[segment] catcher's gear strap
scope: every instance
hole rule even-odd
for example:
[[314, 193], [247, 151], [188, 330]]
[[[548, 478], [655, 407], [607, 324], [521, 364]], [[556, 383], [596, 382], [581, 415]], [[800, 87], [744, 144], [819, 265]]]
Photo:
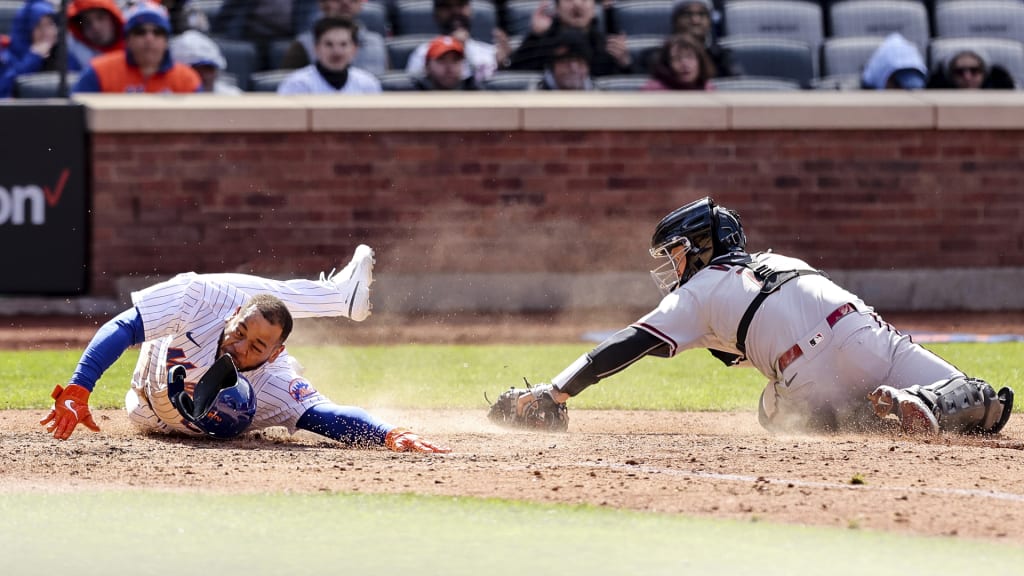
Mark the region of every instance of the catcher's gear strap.
[[935, 415], [941, 430], [963, 433], [997, 433], [1006, 425], [1012, 411], [1014, 392], [1010, 387], [1003, 387], [998, 393], [984, 380], [962, 376], [956, 377], [925, 386], [913, 386], [905, 390], [922, 399]]
[[758, 263], [755, 261], [738, 263], [751, 270], [762, 284], [762, 288], [750, 304], [742, 317], [737, 330], [736, 346], [742, 353], [746, 354], [745, 342], [750, 323], [763, 302], [766, 298], [780, 289], [782, 285], [796, 278], [806, 275], [818, 275], [827, 276], [821, 271], [813, 269], [778, 271], [763, 263]]
[[590, 352], [585, 354], [552, 379], [551, 383], [559, 390], [573, 396], [602, 379], [618, 373], [646, 355], [668, 356], [670, 347], [667, 343], [646, 331], [631, 326], [614, 334]]

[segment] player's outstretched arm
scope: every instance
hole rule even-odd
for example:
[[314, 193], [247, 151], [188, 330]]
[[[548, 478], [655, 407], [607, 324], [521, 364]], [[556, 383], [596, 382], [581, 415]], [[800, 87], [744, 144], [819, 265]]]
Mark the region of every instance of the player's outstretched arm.
[[136, 309], [132, 308], [119, 315], [102, 326], [83, 353], [78, 365], [67, 386], [56, 386], [51, 395], [55, 402], [53, 408], [40, 422], [57, 439], [63, 440], [68, 439], [79, 422], [97, 433], [100, 429], [92, 417], [88, 404], [89, 397], [99, 378], [120, 356], [131, 345], [141, 343], [144, 339], [144, 329], [141, 317]]
[[616, 333], [591, 351], [583, 355], [554, 378], [550, 384], [540, 384], [528, 389], [513, 388], [501, 394], [489, 409], [488, 418], [494, 422], [511, 427], [555, 431], [566, 431], [568, 427], [568, 413], [565, 402], [593, 384], [626, 368], [644, 356], [651, 355], [667, 356], [669, 351], [667, 343], [647, 332], [634, 327], [629, 327]]
[[446, 453], [451, 450], [439, 447], [421, 438], [406, 428], [393, 427], [377, 419], [361, 408], [350, 406], [341, 406], [330, 403], [321, 403], [307, 410], [296, 423], [297, 428], [316, 433], [350, 446], [367, 445], [382, 445], [394, 451], [402, 452], [406, 451], [421, 452]]

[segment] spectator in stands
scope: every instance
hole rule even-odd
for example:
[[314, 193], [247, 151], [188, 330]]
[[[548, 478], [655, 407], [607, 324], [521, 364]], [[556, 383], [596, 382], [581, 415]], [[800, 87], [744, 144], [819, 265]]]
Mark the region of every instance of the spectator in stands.
[[[433, 16], [442, 34], [456, 38], [464, 44], [466, 56], [463, 69], [463, 78], [475, 77], [476, 82], [481, 82], [493, 76], [500, 62], [507, 60], [510, 54], [507, 37], [497, 30], [497, 44], [491, 44], [474, 39], [470, 35], [470, 25], [472, 17], [472, 10], [470, 0], [433, 0]], [[424, 69], [429, 43], [423, 43], [414, 50], [407, 61], [406, 72], [411, 76], [421, 76]]]
[[538, 90], [568, 90], [591, 91], [596, 90], [590, 71], [590, 62], [592, 57], [591, 46], [587, 38], [580, 30], [566, 29], [551, 41], [548, 61], [545, 66], [544, 75], [537, 87]]
[[124, 51], [124, 21], [121, 10], [113, 0], [72, 0], [68, 6], [68, 29], [70, 33], [67, 39], [69, 70], [85, 70], [92, 58], [105, 53]]
[[162, 4], [168, 11], [172, 29], [172, 35], [176, 36], [182, 34], [188, 30], [197, 30], [205, 34], [209, 32], [210, 26], [207, 16], [203, 11], [195, 7], [193, 0], [161, 0]]
[[373, 74], [352, 65], [358, 50], [358, 27], [353, 21], [344, 18], [326, 17], [317, 21], [313, 28], [316, 60], [313, 64], [296, 70], [279, 85], [277, 92], [281, 94], [312, 94], [343, 93], [347, 94], [368, 93], [378, 93], [382, 91], [381, 83]]
[[868, 89], [896, 89], [913, 90], [925, 88], [927, 72], [923, 57], [916, 46], [897, 32], [889, 35], [871, 56], [865, 66], [861, 76], [862, 87]]
[[711, 90], [709, 82], [715, 75], [715, 68], [702, 43], [690, 35], [678, 34], [667, 39], [651, 69], [651, 78], [642, 89], [646, 91], [675, 90]]
[[57, 69], [56, 49], [59, 33], [56, 23], [54, 7], [46, 0], [28, 0], [17, 12], [12, 23], [10, 42], [6, 56], [6, 62], [0, 71], [0, 97], [11, 97], [16, 76]]
[[459, 40], [450, 36], [440, 36], [431, 41], [425, 55], [426, 63], [423, 73], [412, 78], [416, 90], [431, 91], [443, 90], [448, 91], [469, 91], [478, 89], [473, 76], [463, 77], [463, 67], [466, 56], [466, 49], [464, 44]]
[[150, 2], [142, 2], [129, 9], [125, 16], [126, 50], [95, 57], [73, 88], [74, 92], [135, 93], [162, 93], [167, 92], [186, 93], [199, 91], [202, 79], [190, 66], [172, 61], [169, 46], [169, 37], [171, 29], [167, 11], [162, 5]]
[[672, 15], [672, 24], [673, 34], [688, 34], [699, 40], [703, 45], [715, 68], [717, 77], [742, 75], [742, 68], [732, 59], [730, 51], [719, 44], [712, 25], [712, 5], [710, 0], [683, 0], [675, 4]]
[[541, 0], [531, 19], [531, 32], [511, 56], [508, 68], [516, 70], [543, 70], [550, 61], [562, 30], [574, 30], [586, 38], [590, 53], [589, 68], [593, 76], [630, 73], [632, 66], [632, 60], [623, 34], [607, 37], [599, 28], [595, 13], [595, 0], [558, 0], [554, 13], [551, 9], [550, 0]]
[[264, 69], [269, 67], [271, 46], [274, 42], [293, 39], [303, 31], [310, 28], [310, 23], [316, 21], [317, 0], [224, 0], [222, 6], [210, 21], [210, 31], [212, 36], [235, 40], [248, 41], [255, 46], [262, 60], [259, 68]]
[[[384, 73], [388, 68], [387, 50], [383, 36], [369, 29], [359, 21], [358, 17], [362, 9], [364, 0], [319, 0], [319, 6], [322, 17], [342, 17], [355, 21], [358, 26], [358, 51], [353, 65], [377, 75]], [[280, 67], [286, 69], [297, 69], [311, 64], [315, 59], [314, 37], [311, 25], [308, 30], [298, 35], [289, 48], [282, 60]]]
[[191, 66], [197, 73], [201, 80], [200, 92], [223, 94], [238, 94], [242, 92], [238, 87], [220, 78], [220, 72], [226, 69], [226, 61], [218, 45], [210, 38], [197, 30], [188, 30], [170, 40], [170, 45], [171, 54], [174, 61]]
[[989, 66], [983, 53], [978, 50], [963, 50], [955, 54], [937, 67], [929, 79], [927, 88], [944, 89], [1015, 89], [1015, 83], [1011, 74], [1003, 67], [996, 65]]
[[210, 22], [212, 35], [238, 40], [247, 40], [259, 43], [293, 38], [307, 27], [308, 23], [315, 20], [315, 13], [317, 9], [317, 0], [226, 0]]

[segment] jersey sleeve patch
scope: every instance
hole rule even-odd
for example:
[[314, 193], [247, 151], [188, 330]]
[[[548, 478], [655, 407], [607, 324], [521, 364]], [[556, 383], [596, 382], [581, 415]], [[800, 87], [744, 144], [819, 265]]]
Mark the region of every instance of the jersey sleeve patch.
[[309, 382], [302, 378], [296, 378], [290, 382], [289, 389], [289, 393], [294, 400], [298, 402], [301, 402], [317, 394], [317, 392]]

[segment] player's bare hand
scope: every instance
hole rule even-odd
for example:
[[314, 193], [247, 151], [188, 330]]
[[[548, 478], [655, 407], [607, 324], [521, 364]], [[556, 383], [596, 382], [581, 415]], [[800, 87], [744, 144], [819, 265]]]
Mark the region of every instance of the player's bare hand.
[[40, 421], [40, 425], [47, 426], [46, 431], [53, 434], [55, 439], [64, 440], [70, 437], [76, 426], [80, 423], [96, 433], [100, 431], [91, 414], [88, 404], [90, 391], [81, 386], [71, 384], [66, 387], [57, 385], [50, 396], [55, 399], [54, 406], [46, 417]]
[[451, 449], [438, 446], [421, 438], [420, 436], [405, 428], [394, 428], [386, 434], [385, 442], [385, 446], [392, 451], [401, 452], [444, 453], [449, 453]]

